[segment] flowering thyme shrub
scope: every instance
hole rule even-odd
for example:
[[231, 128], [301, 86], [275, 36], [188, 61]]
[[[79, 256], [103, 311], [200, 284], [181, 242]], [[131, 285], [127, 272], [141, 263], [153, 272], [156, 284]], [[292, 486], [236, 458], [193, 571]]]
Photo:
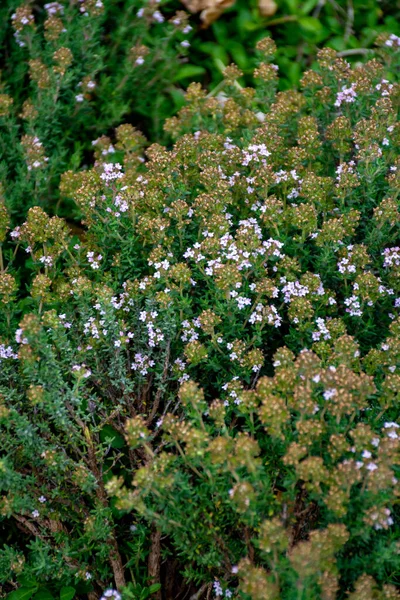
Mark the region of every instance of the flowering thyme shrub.
[[[245, 76], [241, 81], [251, 81], [255, 62], [254, 40], [266, 35], [266, 26], [272, 26], [280, 47], [276, 59], [282, 74], [280, 88], [297, 85], [303, 69], [315, 59], [315, 46], [330, 43], [338, 50], [350, 53], [350, 60], [373, 56], [371, 48], [378, 34], [384, 31], [397, 32], [398, 8], [388, 1], [365, 0], [348, 3], [348, 12], [335, 3], [320, 4], [292, 1], [279, 3], [279, 13], [271, 20], [259, 15], [258, 0], [237, 0], [228, 15], [205, 32], [197, 19], [181, 10], [184, 5], [178, 0], [86, 0], [54, 1], [8, 0], [0, 3], [0, 125], [2, 133], [0, 148], [0, 182], [4, 185], [8, 204], [13, 217], [22, 218], [30, 206], [39, 205], [51, 213], [77, 221], [80, 217], [72, 203], [59, 198], [59, 174], [68, 169], [75, 170], [92, 163], [92, 143], [124, 120], [136, 125], [154, 142], [167, 139], [162, 126], [165, 118], [175, 114], [183, 103], [183, 92], [192, 78], [202, 79], [217, 94], [221, 84], [221, 70], [233, 59], [243, 69]], [[104, 155], [111, 158], [116, 149], [111, 143], [103, 145]], [[194, 11], [197, 3], [189, 2]]]
[[[118, 597], [115, 587], [128, 598], [218, 597], [252, 599], [398, 599], [399, 571], [399, 365], [400, 297], [398, 83], [386, 77], [398, 62], [399, 38], [382, 38], [381, 58], [354, 69], [328, 49], [320, 52], [318, 69], [304, 74], [300, 91], [276, 92], [277, 74], [271, 59], [274, 43], [265, 39], [258, 49], [262, 58], [255, 74], [258, 84], [254, 90], [235, 86], [240, 70], [233, 65], [225, 71], [225, 101], [208, 96], [196, 83], [188, 88], [187, 105], [165, 127], [177, 139], [171, 150], [155, 144], [144, 150], [145, 140], [130, 124], [117, 127], [114, 160], [104, 155], [102, 139], [95, 145], [96, 161], [93, 169], [62, 175], [60, 194], [75, 201], [84, 216], [85, 232], [74, 238], [59, 217], [48, 217], [40, 207], [30, 208], [26, 221], [10, 231], [7, 212], [1, 208], [1, 368], [0, 379], [2, 526], [7, 541], [0, 554], [1, 576], [7, 591], [20, 584], [19, 593], [56, 594], [62, 585], [93, 597]], [[19, 284], [21, 269], [32, 274], [27, 289]]]
[[[0, 125], [2, 132], [2, 143], [0, 147], [0, 181], [5, 185], [7, 200], [13, 212], [21, 218], [23, 211], [33, 205], [40, 205], [54, 213], [75, 217], [71, 205], [59, 205], [58, 187], [60, 174], [69, 168], [76, 169], [91, 160], [92, 141], [126, 118], [141, 123], [157, 140], [162, 132], [162, 119], [175, 113], [183, 101], [179, 83], [183, 77], [196, 75], [187, 66], [188, 38], [192, 29], [185, 12], [159, 6], [158, 1], [126, 0], [117, 3], [109, 0], [73, 0], [69, 2], [32, 2], [20, 0], [11, 0], [0, 5], [1, 30], [0, 35]], [[104, 148], [104, 155], [112, 155], [114, 149], [111, 144]]]

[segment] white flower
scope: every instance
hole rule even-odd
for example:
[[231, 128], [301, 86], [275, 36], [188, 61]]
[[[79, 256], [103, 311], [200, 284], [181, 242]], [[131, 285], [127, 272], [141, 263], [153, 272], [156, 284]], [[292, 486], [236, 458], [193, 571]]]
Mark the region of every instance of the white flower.
[[[246, 306], [252, 305], [251, 304], [251, 299], [241, 296], [237, 296], [236, 298], [236, 302], [237, 300], [239, 310], [241, 310]], [[231, 292], [231, 295], [233, 295], [233, 292]]]
[[323, 395], [325, 399], [325, 400], [329, 400], [335, 396], [337, 395], [337, 390], [333, 388], [326, 390]]
[[375, 463], [371, 462], [372, 463], [368, 463], [367, 467], [366, 465], [367, 470], [371, 471], [372, 472], [378, 468], [378, 467]]
[[159, 23], [163, 23], [164, 21], [164, 17], [161, 13], [160, 11], [156, 10], [152, 15], [154, 20]]
[[2, 359], [6, 359], [10, 358], [14, 359], [18, 359], [18, 354], [14, 353], [11, 347], [12, 346], [5, 346], [4, 344], [0, 344], [0, 358]]
[[343, 86], [341, 92], [338, 93], [336, 98], [335, 105], [336, 107], [340, 107], [343, 102], [347, 103], [351, 103], [355, 101], [357, 94], [354, 89], [355, 85], [353, 82], [350, 87], [346, 88], [347, 87]]
[[103, 594], [100, 600], [105, 600], [111, 598], [112, 598], [115, 600], [122, 600], [122, 598], [118, 591], [113, 589], [107, 589]]
[[215, 596], [223, 596], [223, 590], [219, 581], [217, 580], [216, 580], [213, 585], [214, 591]]

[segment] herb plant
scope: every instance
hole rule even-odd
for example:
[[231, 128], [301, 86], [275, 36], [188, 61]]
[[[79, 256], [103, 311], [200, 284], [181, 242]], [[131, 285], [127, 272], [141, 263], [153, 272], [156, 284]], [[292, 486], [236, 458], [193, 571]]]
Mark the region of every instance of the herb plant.
[[[164, 125], [175, 141], [171, 148], [149, 143], [131, 124], [119, 125], [113, 138], [100, 137], [94, 146], [95, 160], [93, 167], [61, 175], [60, 198], [75, 203], [82, 217], [82, 229], [73, 233], [63, 220], [34, 205], [20, 224], [12, 227], [4, 201], [0, 209], [0, 314], [1, 530], [5, 542], [0, 553], [0, 579], [15, 600], [37, 596], [37, 600], [71, 594], [91, 598], [193, 598], [390, 600], [399, 597], [399, 361], [399, 138], [397, 73], [400, 41], [394, 34], [381, 36], [376, 58], [354, 68], [328, 48], [319, 51], [317, 68], [303, 74], [300, 90], [279, 91], [272, 39], [261, 41], [254, 88], [241, 87], [241, 70], [234, 64], [226, 68], [220, 96], [210, 95], [196, 83], [189, 86], [184, 107]], [[41, 146], [27, 144], [42, 162]]]

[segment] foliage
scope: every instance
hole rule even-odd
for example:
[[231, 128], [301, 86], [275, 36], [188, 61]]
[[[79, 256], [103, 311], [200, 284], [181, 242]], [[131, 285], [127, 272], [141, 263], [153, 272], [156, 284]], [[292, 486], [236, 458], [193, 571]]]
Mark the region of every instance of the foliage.
[[[0, 121], [2, 129], [0, 157], [0, 180], [4, 184], [8, 204], [13, 214], [21, 216], [31, 205], [41, 205], [55, 214], [74, 217], [72, 205], [60, 206], [58, 191], [60, 174], [67, 169], [76, 169], [91, 162], [93, 146], [97, 138], [126, 119], [139, 124], [153, 136], [158, 137], [162, 128], [162, 120], [176, 111], [184, 101], [177, 82], [182, 78], [195, 75], [186, 66], [188, 49], [184, 46], [190, 29], [185, 12], [177, 16], [167, 8], [162, 15], [156, 2], [150, 2], [143, 12], [141, 0], [127, 0], [118, 3], [89, 0], [64, 3], [23, 3], [18, 0], [9, 0], [0, 6], [0, 20], [6, 25], [0, 33], [0, 44], [3, 69], [0, 85]], [[111, 154], [114, 150], [111, 146], [106, 151]]]
[[[256, 65], [254, 43], [272, 32], [279, 46], [276, 58], [280, 71], [280, 90], [298, 84], [302, 73], [315, 59], [317, 45], [327, 44], [344, 53], [353, 61], [367, 58], [378, 34], [385, 32], [399, 34], [399, 4], [393, 1], [359, 0], [345, 3], [287, 0], [280, 2], [276, 14], [271, 17], [262, 17], [258, 0], [238, 0], [208, 29], [202, 29], [199, 17], [186, 15], [179, 0], [117, 0], [73, 0], [64, 3], [37, 1], [7, 0], [0, 5], [0, 65], [2, 72], [0, 83], [0, 177], [12, 218], [23, 218], [30, 206], [39, 205], [52, 214], [66, 217], [76, 224], [80, 217], [73, 203], [59, 197], [60, 173], [91, 165], [95, 141], [124, 121], [142, 130], [151, 141], [169, 141], [163, 130], [164, 119], [177, 113], [183, 102], [183, 91], [194, 78], [217, 94], [223, 78], [223, 69], [233, 61], [243, 70], [241, 84], [252, 85], [252, 73]], [[111, 145], [103, 151], [112, 155], [115, 149]]]
[[85, 226], [74, 236], [63, 220], [36, 206], [29, 209], [25, 222], [12, 229], [4, 201], [0, 205], [0, 420], [0, 481], [3, 548], [0, 552], [0, 578], [16, 600], [57, 598], [67, 588], [81, 597], [101, 598], [176, 598], [193, 593], [249, 599], [273, 598], [310, 600], [316, 598], [397, 599], [399, 580], [398, 435], [399, 363], [399, 124], [397, 118], [400, 85], [392, 78], [398, 67], [400, 38], [386, 35], [379, 40], [378, 59], [355, 69], [329, 49], [320, 50], [317, 70], [304, 73], [300, 91], [277, 92], [278, 78], [272, 59], [275, 44], [268, 38], [259, 43], [255, 88], [242, 88], [238, 66], [227, 67], [220, 96], [207, 95], [198, 83], [188, 87], [186, 106], [164, 126], [176, 140], [171, 150], [156, 144], [146, 147], [145, 138], [129, 124], [118, 126], [115, 141], [102, 137], [95, 146], [95, 166], [77, 173], [67, 170], [61, 178], [60, 196], [77, 202]]
[[298, 84], [304, 70], [310, 66], [316, 58], [317, 47], [328, 46], [348, 56], [350, 60], [360, 60], [373, 45], [377, 36], [385, 32], [399, 34], [400, 6], [398, 2], [388, 1], [377, 2], [373, 0], [333, 1], [320, 1], [281, 0], [276, 3], [276, 14], [264, 17], [259, 7], [263, 0], [237, 0], [210, 28], [199, 34], [194, 35], [190, 57], [192, 62], [206, 66], [212, 80], [211, 87], [221, 80], [220, 63], [227, 64], [234, 62], [246, 73], [250, 73], [255, 65], [254, 44], [266, 35], [272, 35], [278, 47], [275, 60], [280, 70], [280, 88], [285, 89]]

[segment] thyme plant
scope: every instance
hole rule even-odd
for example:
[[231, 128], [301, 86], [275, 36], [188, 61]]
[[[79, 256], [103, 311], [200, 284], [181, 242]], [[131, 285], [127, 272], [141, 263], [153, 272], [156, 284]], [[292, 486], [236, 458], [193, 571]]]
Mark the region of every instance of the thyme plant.
[[192, 598], [392, 600], [399, 597], [399, 364], [400, 298], [398, 82], [393, 78], [399, 58], [400, 38], [381, 36], [376, 59], [354, 68], [328, 48], [319, 52], [317, 69], [304, 73], [299, 90], [277, 92], [278, 78], [272, 58], [275, 48], [271, 39], [261, 41], [254, 89], [236, 84], [242, 73], [234, 64], [226, 69], [222, 96], [209, 95], [196, 83], [189, 87], [184, 108], [164, 125], [175, 141], [171, 148], [149, 143], [129, 124], [119, 126], [112, 137], [96, 138], [94, 166], [82, 171], [67, 170], [61, 178], [60, 197], [75, 203], [83, 217], [83, 228], [75, 235], [61, 218], [47, 215], [41, 206], [30, 207], [24, 222], [13, 228], [4, 201], [0, 213], [1, 270], [0, 475], [3, 548], [0, 552], [0, 579], [14, 600], [82, 597], [97, 598]]

